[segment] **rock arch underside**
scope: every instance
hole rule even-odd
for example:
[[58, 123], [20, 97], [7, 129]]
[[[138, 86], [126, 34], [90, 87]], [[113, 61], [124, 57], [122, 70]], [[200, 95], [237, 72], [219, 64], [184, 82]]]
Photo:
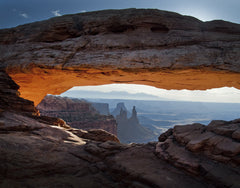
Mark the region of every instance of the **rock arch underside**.
[[46, 94], [59, 94], [74, 86], [107, 84], [112, 83], [129, 83], [144, 84], [166, 89], [197, 89], [201, 90], [226, 86], [240, 89], [240, 25], [219, 20], [217, 21], [203, 22], [192, 17], [180, 15], [176, 13], [149, 9], [128, 9], [124, 10], [109, 10], [61, 16], [44, 21], [28, 24], [9, 29], [0, 30], [0, 152], [0, 187], [12, 186], [49, 187], [64, 185], [68, 187], [74, 186], [91, 187], [101, 186], [108, 187], [180, 187], [209, 187], [240, 187], [240, 120], [227, 121], [212, 121], [208, 126], [197, 124], [182, 126], [176, 126], [160, 136], [158, 141], [146, 144], [121, 144], [115, 136], [103, 131], [84, 131], [71, 128], [62, 119], [39, 116], [32, 101], [37, 105]]

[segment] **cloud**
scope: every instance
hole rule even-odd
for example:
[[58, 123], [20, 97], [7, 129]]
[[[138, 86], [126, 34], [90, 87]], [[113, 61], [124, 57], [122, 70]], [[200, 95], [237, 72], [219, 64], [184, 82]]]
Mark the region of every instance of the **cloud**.
[[85, 10], [81, 10], [80, 13], [84, 13], [88, 11]]
[[20, 13], [19, 15], [25, 18], [26, 18], [30, 17], [25, 13]]
[[61, 16], [60, 12], [59, 14], [60, 10], [54, 10], [50, 12], [52, 12], [53, 15], [54, 13], [54, 16]]

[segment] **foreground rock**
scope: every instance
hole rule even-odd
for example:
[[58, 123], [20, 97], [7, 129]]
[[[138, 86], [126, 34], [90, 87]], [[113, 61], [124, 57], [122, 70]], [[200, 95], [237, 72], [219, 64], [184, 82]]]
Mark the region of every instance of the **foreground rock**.
[[132, 83], [150, 85], [167, 89], [207, 89], [227, 86], [231, 87], [240, 88], [240, 25], [223, 21], [202, 22], [192, 17], [184, 16], [171, 12], [147, 9], [129, 9], [125, 10], [109, 10], [62, 16], [43, 21], [25, 25], [10, 29], [0, 30], [0, 67], [8, 71], [16, 82], [21, 86], [21, 92], [24, 98], [34, 101], [36, 106], [42, 100], [47, 93], [54, 94], [59, 94], [77, 85], [97, 85], [111, 83]]
[[[32, 102], [21, 99], [18, 95], [17, 89], [18, 87], [5, 72], [1, 72], [0, 83], [1, 103], [0, 126], [0, 187], [101, 187], [126, 187], [130, 186], [137, 187], [148, 187], [157, 186], [163, 183], [152, 176], [155, 171], [150, 169], [157, 166], [158, 171], [161, 175], [169, 168], [169, 175], [173, 178], [183, 178], [187, 181], [182, 183], [186, 188], [193, 184], [197, 186], [204, 185], [197, 179], [193, 179], [189, 176], [164, 162], [156, 163], [160, 160], [154, 154], [155, 144], [149, 145], [128, 145], [120, 144], [117, 138], [113, 135], [104, 131], [98, 130], [84, 131], [77, 129], [73, 129], [68, 126], [61, 120], [44, 116], [38, 116]], [[167, 179], [164, 184], [169, 185], [177, 183]], [[141, 167], [144, 163], [147, 172], [143, 175]], [[19, 102], [15, 105], [11, 100]]]
[[92, 106], [92, 104], [84, 100], [76, 99], [65, 97], [47, 95], [44, 98], [41, 102], [37, 107], [41, 115], [60, 118], [66, 121], [71, 127], [85, 130], [96, 129], [102, 129], [113, 134], [117, 135], [117, 125], [116, 121], [113, 116], [109, 115], [100, 115], [98, 111]]
[[160, 136], [159, 141], [156, 146], [156, 153], [158, 157], [168, 162], [174, 166], [197, 176], [201, 176], [207, 182], [212, 180], [217, 187], [240, 187], [240, 138], [239, 134], [240, 130], [240, 119], [228, 122], [224, 121], [213, 121], [207, 126], [196, 124], [181, 126], [176, 126]]
[[[57, 118], [43, 116], [43, 117], [37, 115], [36, 110], [31, 102], [19, 98], [17, 91], [17, 86], [5, 72], [1, 72], [0, 83], [1, 103], [0, 122], [0, 187], [84, 187], [170, 187], [184, 187], [188, 188], [197, 187], [239, 187], [240, 183], [239, 152], [240, 152], [239, 133], [240, 120], [236, 120], [228, 122], [220, 121], [213, 121], [209, 126], [205, 126], [198, 124], [183, 126], [177, 126], [159, 137], [159, 142], [155, 142], [147, 144], [121, 144], [114, 135], [100, 130], [84, 131], [70, 128], [64, 121]], [[16, 106], [8, 99], [11, 95], [11, 100], [19, 101]]]

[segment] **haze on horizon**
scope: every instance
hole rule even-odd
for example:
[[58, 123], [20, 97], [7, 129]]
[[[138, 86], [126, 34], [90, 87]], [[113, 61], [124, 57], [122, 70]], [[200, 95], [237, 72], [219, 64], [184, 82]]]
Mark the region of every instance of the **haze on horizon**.
[[48, 19], [52, 17], [59, 16], [67, 14], [73, 14], [77, 13], [101, 10], [110, 9], [142, 8], [148, 8], [164, 10], [176, 12], [184, 15], [188, 15], [193, 16], [203, 21], [207, 21], [219, 19], [236, 23], [240, 23], [240, 18], [239, 14], [240, 6], [240, 0], [203, 0], [199, 1], [193, 0], [167, 0], [125, 0], [121, 1], [117, 0], [67, 0], [43, 0], [39, 1], [33, 0], [0, 0], [0, 29], [3, 28], [15, 27], [15, 26], [27, 23]]
[[240, 103], [240, 90], [233, 87], [227, 87], [217, 88], [205, 90], [185, 90], [187, 89], [181, 90], [167, 90], [145, 85], [131, 84], [106, 84], [108, 85], [92, 86], [82, 86], [74, 87], [67, 91], [61, 94], [61, 96], [71, 97], [76, 98], [93, 98], [98, 99], [96, 98], [109, 99], [120, 99], [143, 100], [150, 100], [171, 101], [181, 101], [200, 102], [204, 102], [227, 103]]

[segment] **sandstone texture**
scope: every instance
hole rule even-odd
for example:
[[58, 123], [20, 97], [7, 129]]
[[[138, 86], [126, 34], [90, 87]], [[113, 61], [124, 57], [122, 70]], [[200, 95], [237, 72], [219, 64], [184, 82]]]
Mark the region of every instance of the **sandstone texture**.
[[[17, 86], [6, 73], [2, 71], [0, 79], [0, 96], [1, 104], [0, 119], [0, 187], [50, 187], [81, 187], [85, 188], [102, 187], [135, 187], [139, 188], [146, 187], [164, 187], [168, 188], [179, 187], [189, 188], [196, 187], [200, 188], [205, 187], [211, 188], [218, 187], [240, 187], [240, 171], [239, 163], [240, 146], [239, 139], [240, 119], [228, 122], [222, 121], [213, 121], [207, 126], [197, 124], [182, 126], [177, 126], [171, 129], [159, 137], [159, 141], [146, 144], [121, 144], [115, 136], [105, 131], [99, 130], [84, 131], [79, 129], [70, 128], [64, 121], [53, 117], [39, 116], [34, 107], [32, 102], [21, 99], [17, 94]], [[16, 106], [8, 99], [11, 95], [11, 100], [18, 101]]]
[[21, 87], [20, 91], [23, 97], [34, 101], [36, 106], [43, 99], [46, 94], [59, 94], [74, 86], [87, 85], [96, 85], [112, 83], [130, 83], [145, 84], [167, 89], [207, 89], [226, 86], [240, 88], [240, 25], [220, 20], [208, 22], [203, 22], [192, 17], [184, 16], [171, 12], [149, 9], [128, 9], [124, 10], [108, 10], [84, 13], [53, 18], [48, 20], [24, 25], [9, 29], [0, 30], [0, 67], [6, 70]]
[[92, 106], [92, 104], [84, 100], [74, 99], [66, 97], [55, 96], [47, 95], [41, 102], [37, 107], [41, 115], [45, 116], [56, 117], [60, 118], [67, 122], [67, 124], [74, 128], [83, 129], [83, 130], [98, 129], [102, 129], [113, 134], [117, 135], [117, 123], [113, 116], [109, 115], [100, 115], [98, 111]]
[[240, 141], [239, 137], [240, 125], [240, 118], [229, 122], [223, 121], [213, 121], [207, 126], [199, 124], [194, 124], [182, 126], [176, 126], [172, 129], [170, 129], [159, 137], [159, 141], [156, 146], [156, 153], [158, 157], [168, 162], [176, 167], [184, 170], [201, 177], [207, 181], [210, 179], [215, 182], [216, 187], [240, 187]]

